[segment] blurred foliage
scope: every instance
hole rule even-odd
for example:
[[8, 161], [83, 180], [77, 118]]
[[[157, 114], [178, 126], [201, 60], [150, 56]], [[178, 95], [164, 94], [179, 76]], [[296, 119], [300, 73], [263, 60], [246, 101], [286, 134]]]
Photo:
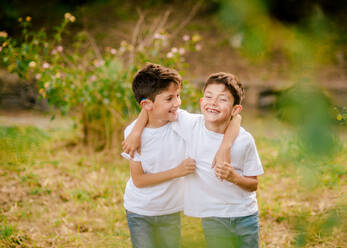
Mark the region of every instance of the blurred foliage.
[[335, 129], [334, 125], [334, 116], [332, 110], [330, 101], [327, 96], [323, 94], [322, 90], [315, 85], [308, 82], [303, 82], [301, 81], [282, 93], [277, 107], [279, 117], [292, 123], [293, 125], [298, 127], [298, 134], [300, 138], [303, 151], [310, 155], [318, 157], [331, 156], [334, 152], [337, 146]]
[[[333, 158], [343, 149], [336, 132], [336, 121], [345, 122], [345, 108], [335, 108], [336, 114], [331, 101], [317, 83], [319, 79], [315, 76], [319, 66], [332, 63], [336, 58], [337, 47], [340, 41], [345, 39], [345, 35], [340, 30], [323, 11], [319, 5], [310, 4], [312, 11], [303, 14], [302, 22], [298, 22], [297, 25], [285, 25], [275, 20], [270, 14], [271, 10], [269, 3], [274, 1], [252, 0], [248, 1], [220, 0], [221, 6], [219, 13], [220, 18], [226, 25], [231, 35], [230, 44], [237, 49], [251, 61], [265, 63], [276, 53], [284, 56], [286, 63], [286, 72], [291, 78], [293, 85], [282, 93], [279, 97], [277, 108], [279, 118], [290, 123], [295, 127], [296, 133], [292, 138], [288, 137], [288, 143], [280, 154], [287, 159], [296, 170], [304, 188], [308, 194], [314, 189], [318, 187], [326, 171], [331, 171], [336, 177], [331, 180], [337, 180], [344, 174], [334, 170]], [[330, 235], [333, 227], [342, 224], [337, 220], [341, 217], [334, 210], [323, 222], [317, 218], [309, 218], [305, 212], [294, 223], [297, 235], [294, 245], [299, 248], [305, 246], [313, 233], [317, 235]], [[299, 11], [307, 11], [300, 9], [301, 4], [307, 5], [309, 0], [294, 6]], [[340, 207], [345, 210], [345, 206]]]
[[342, 125], [346, 125], [347, 123], [347, 108], [345, 107], [335, 107], [334, 110], [336, 115], [336, 119], [338, 123]]
[[[30, 29], [32, 17], [28, 16], [19, 20], [22, 27], [22, 34], [20, 39], [14, 39], [5, 32], [0, 33], [2, 62], [11, 73], [15, 73], [25, 80], [33, 82], [42, 98], [47, 98], [49, 103], [59, 109], [63, 115], [72, 111], [83, 128], [84, 144], [91, 144], [97, 149], [111, 148], [113, 140], [121, 140], [122, 130], [130, 117], [135, 115], [139, 109], [131, 89], [131, 81], [135, 73], [148, 62], [152, 62], [175, 68], [181, 72], [187, 67], [183, 57], [187, 52], [199, 50], [201, 37], [197, 34], [192, 37], [185, 35], [178, 47], [172, 47], [169, 33], [165, 31], [164, 25], [169, 13], [165, 12], [162, 21], [149, 27], [144, 26], [144, 16], [141, 15], [132, 35], [132, 42], [123, 40], [118, 48], [108, 47], [100, 49], [91, 35], [86, 31], [82, 31], [76, 34], [69, 47], [63, 47], [64, 33], [69, 23], [75, 22], [76, 18], [69, 13], [65, 14], [64, 21], [58, 26], [54, 28], [55, 32], [50, 36], [44, 30], [34, 31]], [[196, 90], [186, 82], [183, 95], [197, 95]], [[186, 107], [198, 105], [198, 101], [188, 105], [186, 100]]]
[[[237, 48], [252, 61], [257, 62], [264, 62], [278, 52], [290, 62], [291, 70], [295, 70], [299, 71], [313, 68], [317, 62], [326, 63], [336, 60], [336, 46], [345, 35], [341, 33], [336, 23], [332, 22], [332, 19], [325, 15], [320, 6], [312, 4], [310, 11], [304, 10], [308, 12], [302, 22], [289, 26], [280, 22], [271, 15], [271, 5], [268, 1], [260, 0], [241, 1], [227, 0], [220, 0], [219, 17], [228, 28], [227, 32], [231, 33], [230, 43], [233, 47]], [[300, 4], [293, 5], [291, 11], [296, 10], [301, 11]]]
[[0, 127], [0, 163], [10, 165], [14, 165], [18, 163], [28, 162], [28, 156], [27, 151], [29, 150], [33, 151], [38, 148], [40, 143], [44, 141], [49, 139], [49, 136], [43, 131], [39, 129], [32, 127]]

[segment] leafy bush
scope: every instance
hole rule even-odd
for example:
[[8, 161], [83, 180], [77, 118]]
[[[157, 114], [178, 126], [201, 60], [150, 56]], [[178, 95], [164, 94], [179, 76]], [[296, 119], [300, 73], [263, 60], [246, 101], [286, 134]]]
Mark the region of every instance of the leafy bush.
[[[22, 18], [18, 19], [22, 27], [22, 35], [19, 41], [9, 37], [3, 30], [0, 35], [2, 61], [10, 73], [15, 73], [26, 80], [32, 81], [42, 98], [47, 98], [49, 103], [59, 109], [62, 114], [72, 113], [80, 123], [83, 130], [85, 144], [93, 144], [96, 149], [111, 148], [113, 140], [117, 139], [129, 118], [135, 115], [139, 108], [133, 96], [131, 89], [131, 80], [138, 69], [144, 66], [145, 62], [153, 62], [174, 68], [181, 72], [186, 66], [183, 56], [189, 51], [200, 50], [200, 36], [196, 35], [191, 38], [187, 35], [184, 36], [179, 47], [171, 47], [172, 40], [169, 33], [164, 28], [169, 12], [166, 12], [160, 22], [148, 27], [144, 26], [144, 17], [140, 14], [140, 18], [134, 29], [131, 42], [122, 41], [118, 48], [107, 47], [103, 49], [99, 48], [91, 35], [86, 31], [82, 31], [76, 34], [68, 46], [62, 46], [67, 43], [65, 32], [68, 24], [73, 22], [77, 19], [69, 13], [65, 14], [63, 22], [59, 26], [55, 27], [52, 36], [43, 30], [37, 32], [30, 31], [31, 17]], [[188, 95], [197, 95], [197, 91], [186, 82], [184, 93]]]

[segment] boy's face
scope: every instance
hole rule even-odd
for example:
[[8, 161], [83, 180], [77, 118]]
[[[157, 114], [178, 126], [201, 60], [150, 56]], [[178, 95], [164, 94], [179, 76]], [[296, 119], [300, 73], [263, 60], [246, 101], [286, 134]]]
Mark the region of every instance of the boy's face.
[[217, 124], [222, 124], [230, 120], [233, 113], [237, 106], [233, 106], [234, 102], [234, 98], [229, 90], [222, 84], [213, 83], [208, 85], [204, 92], [204, 96], [200, 100], [200, 105], [201, 111], [204, 116], [206, 122]]
[[151, 102], [151, 108], [152, 116], [156, 119], [162, 122], [169, 122], [177, 120], [177, 111], [181, 105], [181, 101], [179, 93], [180, 93], [180, 88], [173, 83], [171, 83], [168, 88], [164, 90], [159, 94], [155, 96], [155, 98], [154, 102]]

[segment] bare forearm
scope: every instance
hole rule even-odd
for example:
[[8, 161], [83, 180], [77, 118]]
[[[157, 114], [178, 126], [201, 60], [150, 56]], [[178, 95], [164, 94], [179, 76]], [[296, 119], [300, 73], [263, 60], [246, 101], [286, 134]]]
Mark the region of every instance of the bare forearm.
[[141, 175], [133, 176], [132, 179], [136, 187], [140, 188], [145, 187], [152, 186], [171, 180], [175, 178], [179, 177], [176, 172], [176, 168], [174, 168], [163, 172], [155, 173], [145, 173]]
[[242, 119], [240, 115], [237, 115], [231, 120], [225, 132], [223, 140], [221, 146], [223, 147], [230, 148], [232, 144], [238, 135], [239, 133], [240, 128], [241, 120]]
[[142, 132], [148, 121], [148, 115], [146, 110], [144, 109], [142, 109], [138, 117], [134, 127], [131, 133], [136, 134], [141, 136]]
[[249, 177], [247, 177], [239, 175], [235, 176], [234, 174], [234, 178], [228, 178], [227, 180], [231, 182], [245, 190], [251, 192], [256, 191], [258, 186], [258, 182], [257, 178]]

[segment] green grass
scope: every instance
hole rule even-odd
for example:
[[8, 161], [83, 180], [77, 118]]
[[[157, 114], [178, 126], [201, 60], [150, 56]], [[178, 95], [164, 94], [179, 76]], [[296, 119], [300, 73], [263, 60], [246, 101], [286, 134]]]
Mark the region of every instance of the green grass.
[[[131, 247], [123, 202], [124, 189], [129, 176], [128, 163], [117, 152], [105, 153], [92, 153], [87, 149], [79, 145], [73, 146], [66, 145], [71, 138], [76, 137], [76, 129], [60, 129], [50, 130], [31, 127], [0, 127], [1, 142], [0, 187], [0, 247]], [[315, 170], [305, 170], [305, 166], [296, 166], [296, 158], [283, 151], [288, 150], [294, 151], [295, 146], [284, 136], [269, 136], [253, 131], [266, 174], [259, 178], [258, 196], [261, 231], [261, 247], [345, 247], [347, 243], [345, 236], [346, 202], [347, 189], [346, 176], [346, 144], [332, 157], [316, 164]], [[182, 247], [206, 247], [200, 219], [182, 216]], [[253, 127], [249, 121], [247, 129], [264, 130], [257, 126]], [[267, 125], [260, 122], [253, 122], [257, 125]], [[313, 172], [315, 176], [307, 176]]]

